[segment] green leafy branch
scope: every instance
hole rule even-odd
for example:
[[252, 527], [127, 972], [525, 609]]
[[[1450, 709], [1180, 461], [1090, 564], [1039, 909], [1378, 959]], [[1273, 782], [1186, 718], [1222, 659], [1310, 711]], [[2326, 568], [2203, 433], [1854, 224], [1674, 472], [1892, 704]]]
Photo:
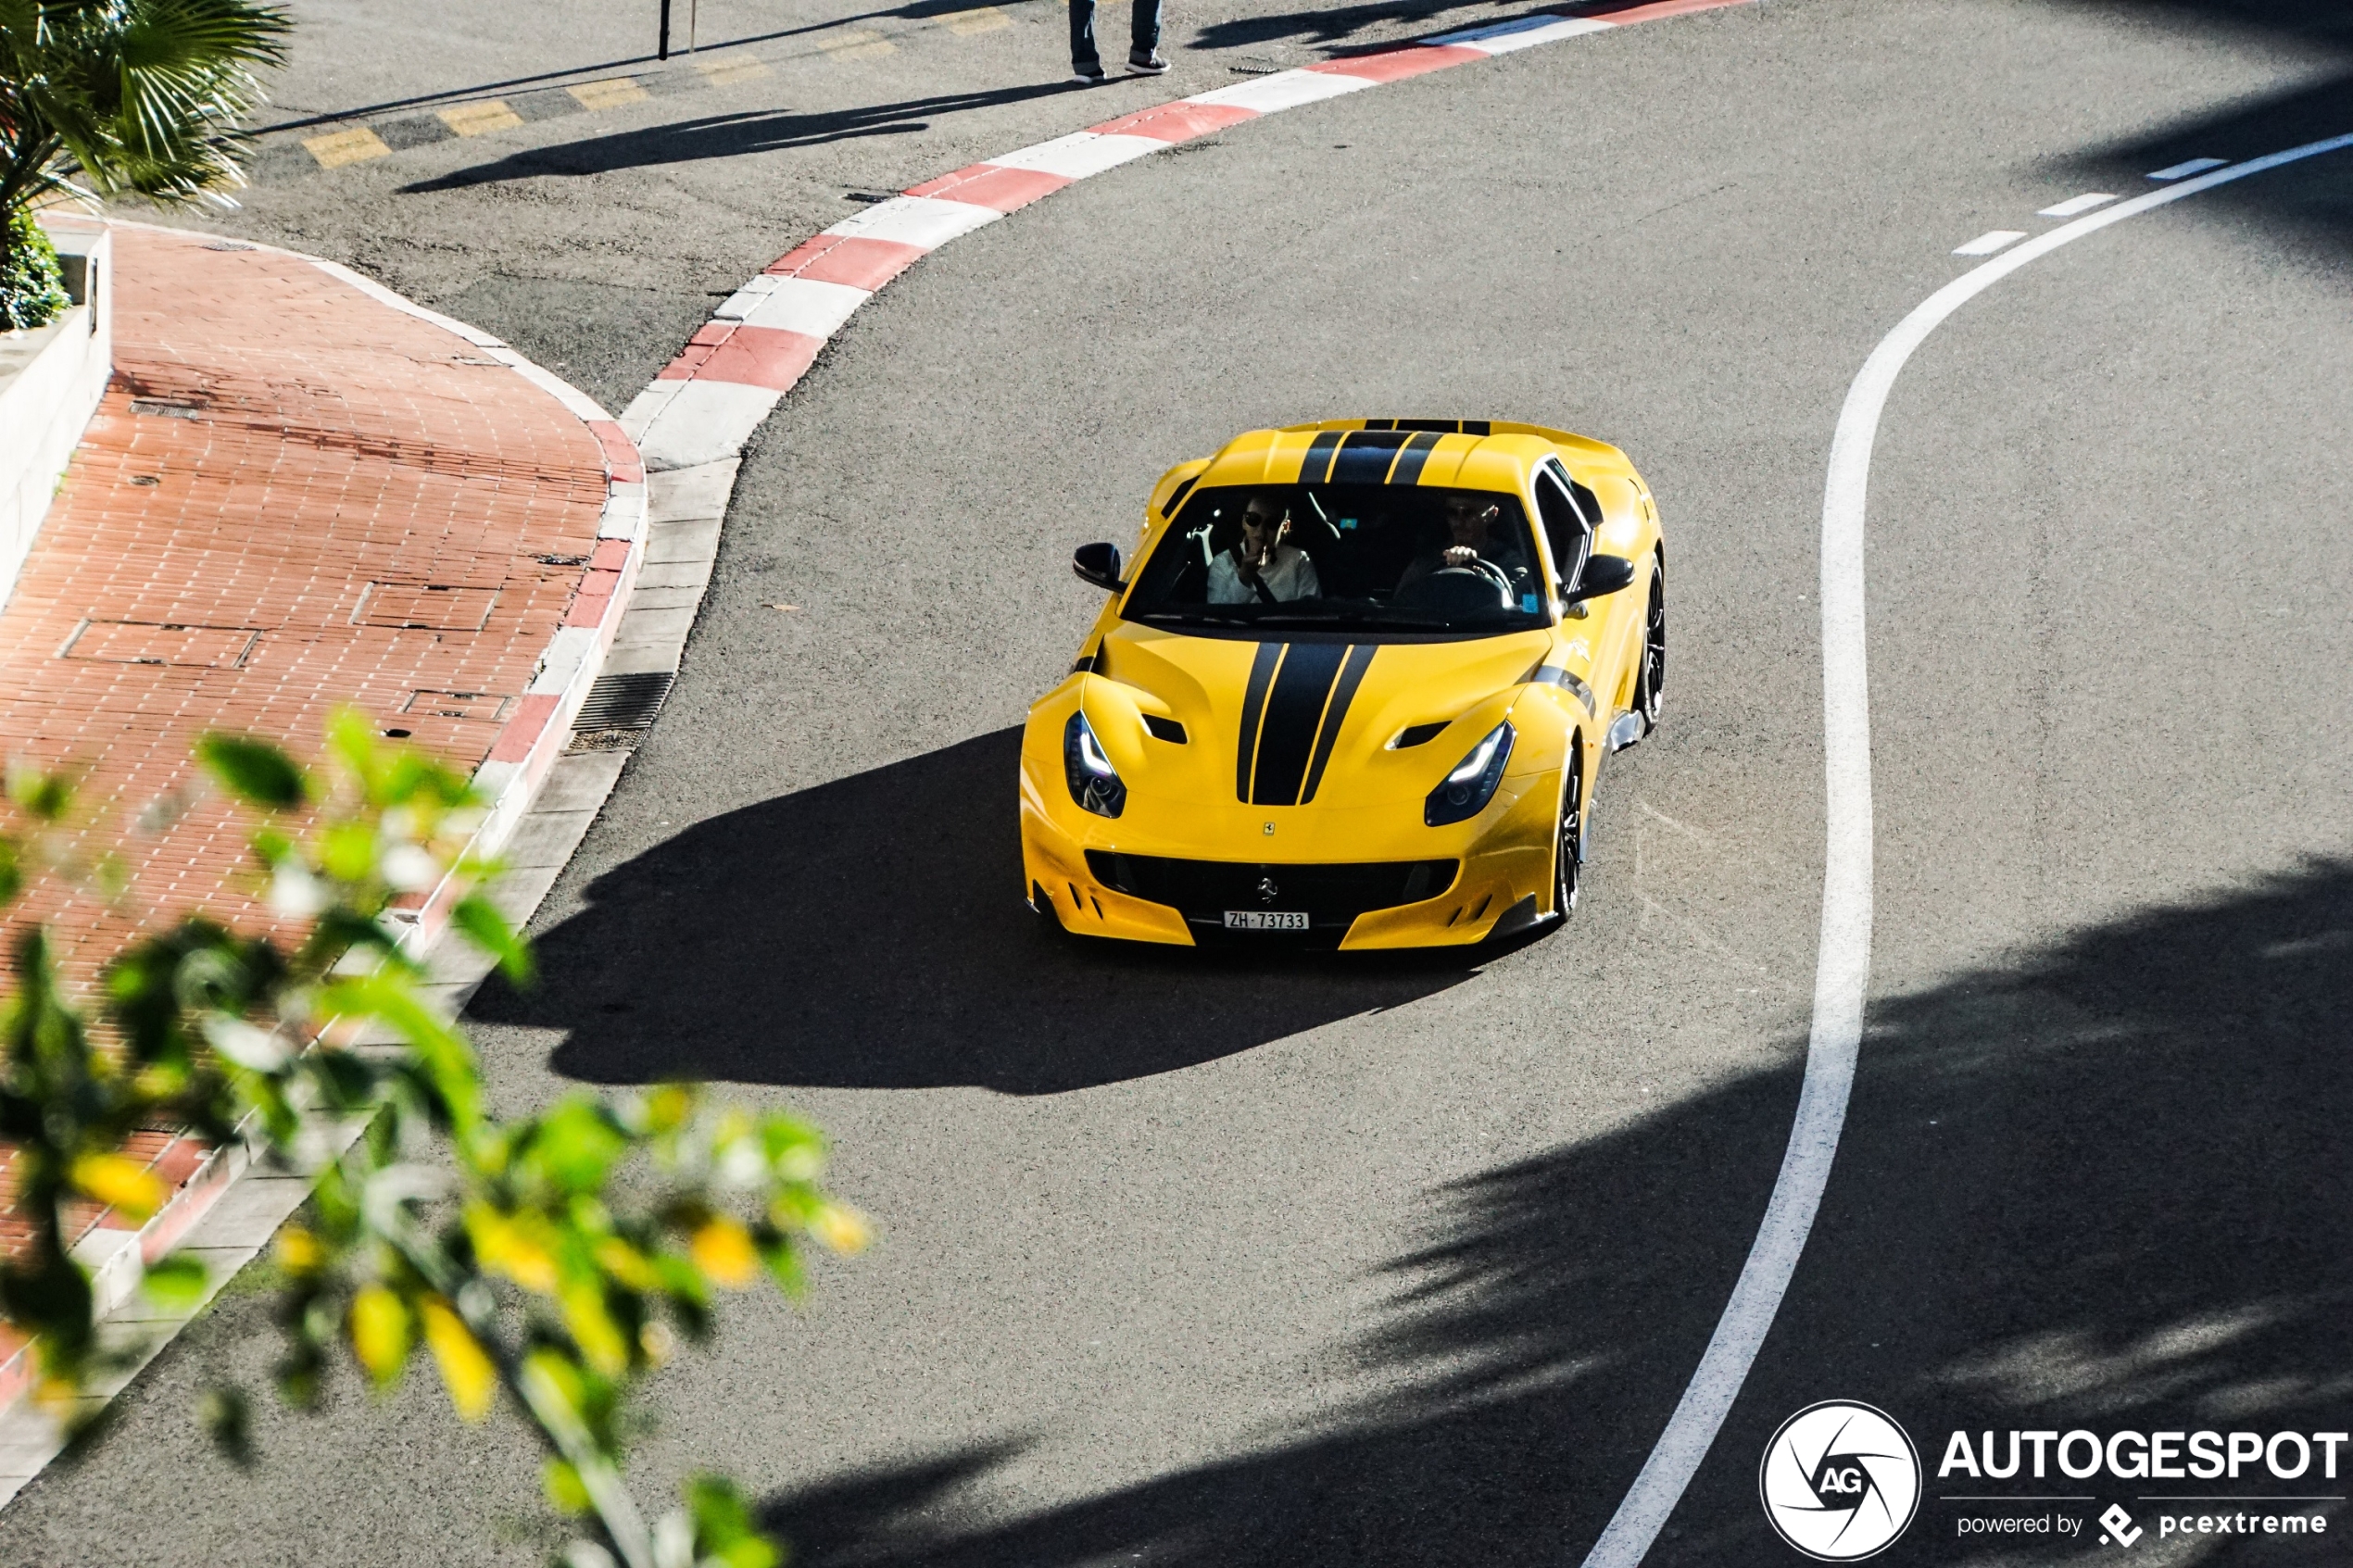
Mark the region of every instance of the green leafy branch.
[[[505, 1396], [542, 1438], [548, 1500], [589, 1530], [565, 1552], [572, 1568], [770, 1568], [782, 1559], [729, 1482], [706, 1475], [688, 1483], [683, 1506], [649, 1523], [623, 1483], [620, 1411], [629, 1390], [686, 1342], [708, 1337], [716, 1293], [768, 1280], [798, 1296], [804, 1245], [853, 1253], [869, 1239], [865, 1222], [825, 1192], [824, 1135], [798, 1118], [711, 1104], [698, 1088], [670, 1085], [620, 1101], [576, 1094], [519, 1120], [488, 1112], [472, 1045], [423, 998], [422, 961], [401, 943], [396, 904], [447, 899], [451, 927], [522, 983], [532, 972], [528, 947], [482, 891], [497, 868], [467, 850], [484, 813], [468, 781], [419, 751], [383, 746], [361, 716], [345, 713], [330, 727], [327, 771], [315, 777], [268, 744], [216, 734], [200, 743], [197, 759], [217, 784], [263, 817], [250, 842], [268, 906], [298, 933], [285, 944], [196, 915], [137, 942], [105, 969], [100, 1006], [114, 1047], [100, 1051], [58, 984], [39, 928], [19, 939], [0, 1084], [0, 1137], [16, 1146], [34, 1245], [0, 1267], [0, 1309], [34, 1336], [44, 1398], [63, 1401], [102, 1371], [88, 1280], [66, 1249], [64, 1209], [78, 1198], [144, 1218], [166, 1197], [152, 1174], [120, 1152], [130, 1132], [165, 1120], [219, 1142], [241, 1130], [269, 1159], [317, 1180], [308, 1219], [280, 1231], [282, 1396], [308, 1406], [340, 1348], [382, 1389], [395, 1385], [422, 1350], [460, 1417], [479, 1421]], [[149, 1269], [150, 1294], [193, 1305], [208, 1286], [194, 1261], [170, 1258]], [[45, 774], [10, 794], [37, 827], [63, 818], [70, 791]], [[246, 1405], [224, 1390], [209, 1402], [214, 1434], [233, 1454], [249, 1448]], [[19, 835], [0, 841], [0, 893], [15, 895]]]

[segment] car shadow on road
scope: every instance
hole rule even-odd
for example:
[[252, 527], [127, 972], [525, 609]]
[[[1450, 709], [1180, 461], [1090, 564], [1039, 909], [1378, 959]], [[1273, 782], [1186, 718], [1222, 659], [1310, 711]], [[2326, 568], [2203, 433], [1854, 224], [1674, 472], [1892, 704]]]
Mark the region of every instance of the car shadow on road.
[[401, 187], [402, 194], [427, 194], [529, 178], [593, 176], [623, 169], [697, 162], [871, 137], [917, 133], [931, 129], [936, 119], [1084, 89], [1077, 83], [1053, 82], [912, 99], [841, 110], [805, 114], [758, 112], [706, 117], [572, 141], [513, 154]]
[[976, 1085], [1013, 1094], [1055, 1093], [1191, 1066], [1348, 1017], [1403, 1005], [1460, 983], [1496, 950], [1415, 955], [1232, 955], [1063, 936], [1024, 906], [1013, 795], [1021, 732], [1013, 728], [714, 818], [594, 880], [585, 909], [536, 937], [540, 983], [522, 993], [491, 982], [470, 1008], [477, 1019], [567, 1030], [552, 1063], [567, 1076], [629, 1084], [680, 1077], [795, 1085], [894, 1087]]
[[[1821, 1398], [1864, 1399], [1894, 1412], [1924, 1451], [1929, 1492], [1906, 1561], [1953, 1561], [1956, 1509], [1935, 1494], [2007, 1488], [1934, 1477], [1952, 1431], [2344, 1430], [2353, 1415], [2353, 1174], [2343, 1154], [2353, 1106], [2353, 1017], [2343, 1002], [2353, 953], [2353, 861], [2327, 859], [2194, 903], [2149, 909], [1874, 1007], [1844, 1140], [1809, 1247], [1747, 1387], [1648, 1563], [1675, 1568], [1780, 1561], [1755, 1499], [1756, 1464], [1774, 1426]], [[979, 1446], [826, 1478], [767, 1500], [763, 1515], [811, 1568], [1073, 1568], [1114, 1561], [1221, 1568], [1553, 1564], [1578, 1562], [1625, 1492], [1697, 1361], [1755, 1230], [1796, 1100], [1798, 1041], [1784, 1063], [1721, 1084], [1627, 1128], [1432, 1191], [1424, 1229], [1382, 1272], [1385, 1304], [1334, 1360], [1349, 1380], [1324, 1418], [1252, 1450], [1069, 1503], [1027, 1510], [991, 1481], [1018, 1445]], [[2263, 1563], [2334, 1562], [2329, 1537], [2264, 1539]], [[2346, 1483], [2272, 1480], [2171, 1489], [2341, 1494]], [[2092, 1482], [2136, 1511], [2146, 1482]]]

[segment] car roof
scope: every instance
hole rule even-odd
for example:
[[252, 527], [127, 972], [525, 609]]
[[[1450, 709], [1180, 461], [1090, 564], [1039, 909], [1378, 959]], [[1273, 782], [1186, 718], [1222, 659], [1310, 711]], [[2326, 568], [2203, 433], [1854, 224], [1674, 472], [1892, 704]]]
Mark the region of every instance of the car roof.
[[1244, 433], [1226, 445], [1198, 477], [1201, 487], [1296, 483], [1384, 483], [1518, 492], [1526, 487], [1530, 468], [1567, 446], [1617, 456], [1614, 450], [1563, 431], [1505, 421], [1370, 419], [1331, 420]]

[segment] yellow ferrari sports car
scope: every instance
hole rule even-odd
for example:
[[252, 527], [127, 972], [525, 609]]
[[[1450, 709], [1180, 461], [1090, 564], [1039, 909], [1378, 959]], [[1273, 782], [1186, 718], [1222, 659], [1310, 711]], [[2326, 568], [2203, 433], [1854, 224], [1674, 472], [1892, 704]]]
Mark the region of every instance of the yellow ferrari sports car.
[[1665, 549], [1652, 493], [1617, 448], [1558, 430], [1501, 421], [1366, 420], [1253, 431], [1164, 475], [1152, 492], [1131, 571], [1110, 543], [1079, 547], [1073, 569], [1111, 596], [1066, 679], [1031, 707], [1019, 770], [1021, 831], [1028, 901], [1072, 933], [1170, 944], [1250, 943], [1359, 949], [1472, 944], [1562, 919], [1575, 906], [1601, 759], [1645, 736], [1657, 722], [1665, 673]]

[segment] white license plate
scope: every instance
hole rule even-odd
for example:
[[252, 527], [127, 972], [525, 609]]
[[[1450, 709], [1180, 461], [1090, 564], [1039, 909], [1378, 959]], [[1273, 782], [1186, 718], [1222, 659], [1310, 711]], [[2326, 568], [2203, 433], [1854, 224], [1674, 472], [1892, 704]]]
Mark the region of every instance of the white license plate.
[[1304, 932], [1310, 929], [1309, 917], [1305, 912], [1290, 911], [1245, 911], [1228, 910], [1224, 913], [1225, 927], [1229, 930], [1258, 931], [1287, 931]]

